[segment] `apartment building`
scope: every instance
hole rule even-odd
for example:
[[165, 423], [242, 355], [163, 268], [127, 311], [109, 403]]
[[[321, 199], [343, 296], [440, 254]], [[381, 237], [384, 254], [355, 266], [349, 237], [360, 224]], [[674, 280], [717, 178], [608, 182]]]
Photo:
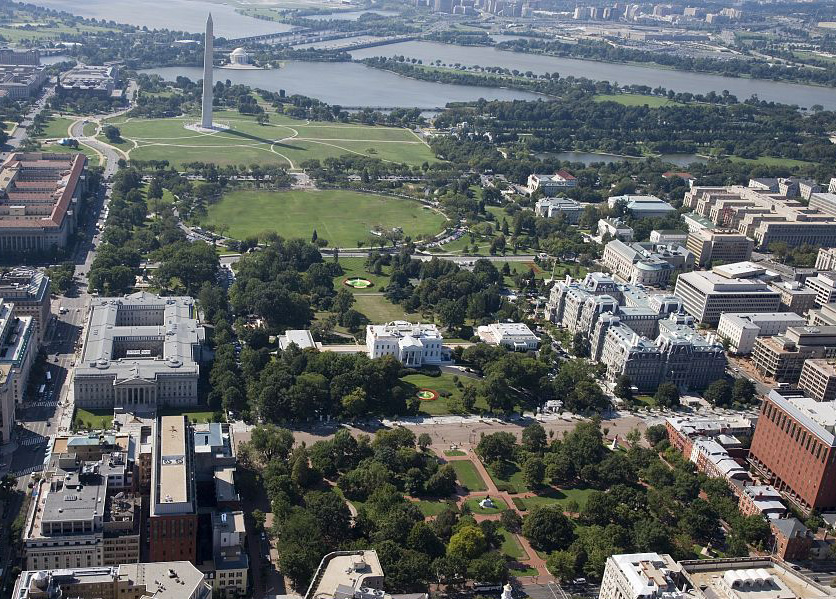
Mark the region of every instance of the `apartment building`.
[[693, 444], [692, 450], [689, 460], [695, 464], [696, 469], [711, 478], [721, 478], [731, 485], [735, 482], [742, 484], [750, 480], [747, 470], [731, 457], [727, 449], [715, 440], [705, 439], [696, 439]]
[[535, 213], [539, 216], [549, 218], [563, 216], [568, 224], [577, 224], [584, 208], [576, 201], [572, 199], [563, 197], [550, 197], [538, 200], [535, 205]]
[[803, 326], [807, 323], [803, 317], [793, 312], [761, 313], [729, 313], [722, 314], [718, 324], [717, 333], [719, 337], [728, 340], [730, 350], [736, 353], [746, 355], [753, 351], [755, 341], [758, 337], [773, 336], [783, 333], [791, 326]]
[[750, 453], [750, 465], [762, 478], [782, 493], [784, 497], [806, 513], [814, 509], [820, 512], [833, 511], [836, 506], [836, 487], [833, 483], [836, 472], [834, 425], [836, 421], [836, 410], [830, 402], [818, 402], [801, 391], [787, 390], [772, 390], [762, 403], [758, 423], [753, 438]]
[[737, 435], [747, 435], [751, 433], [753, 426], [752, 420], [741, 416], [708, 418], [692, 416], [685, 417], [667, 417], [665, 424], [670, 444], [682, 453], [686, 457], [691, 455], [694, 441], [700, 438], [713, 439], [733, 438]]
[[0, 443], [9, 442], [14, 427], [16, 406], [23, 401], [32, 364], [36, 358], [37, 353], [36, 332], [32, 316], [18, 316], [16, 306], [0, 298]]
[[768, 519], [774, 519], [783, 517], [787, 513], [787, 509], [783, 502], [781, 493], [776, 489], [769, 485], [747, 485], [741, 488], [738, 505], [741, 515], [745, 516], [760, 515]]
[[0, 300], [13, 303], [18, 316], [31, 316], [35, 327], [36, 339], [36, 346], [39, 347], [42, 341], [51, 317], [50, 288], [50, 280], [43, 272], [33, 268], [19, 267], [0, 274]]
[[668, 285], [673, 275], [693, 269], [694, 257], [690, 252], [681, 246], [675, 245], [658, 245], [650, 243], [626, 243], [619, 240], [613, 240], [606, 244], [602, 257], [602, 263], [613, 272], [615, 276], [632, 284], [663, 288]]
[[728, 312], [778, 312], [780, 305], [780, 295], [761, 281], [723, 276], [715, 270], [706, 272], [698, 271], [680, 274], [677, 278], [674, 294], [682, 299], [684, 309], [701, 324], [717, 325], [722, 314]]
[[178, 406], [195, 405], [198, 401], [197, 389], [205, 330], [198, 322], [194, 301], [191, 297], [162, 297], [142, 292], [119, 298], [96, 298], [89, 313], [81, 358], [74, 370], [74, 391], [76, 405], [87, 408], [123, 408], [153, 411], [159, 406]]
[[61, 154], [13, 152], [0, 169], [0, 252], [17, 255], [48, 252], [65, 247], [70, 237], [76, 230], [78, 204], [86, 190], [86, 173], [87, 159], [83, 153]]
[[439, 364], [449, 360], [449, 352], [443, 348], [443, 338], [436, 325], [432, 324], [413, 324], [406, 321], [394, 321], [381, 325], [368, 325], [366, 331], [366, 341], [368, 356], [373, 359], [389, 355], [394, 357], [406, 367], [419, 367], [429, 364]]
[[750, 260], [754, 244], [752, 240], [734, 230], [718, 229], [702, 229], [688, 234], [685, 246], [694, 256], [695, 265], [705, 267], [712, 263], [730, 263]]
[[245, 549], [246, 541], [246, 531], [243, 511], [225, 512], [212, 513], [213, 549], [212, 571], [207, 573], [207, 577], [213, 588], [213, 596], [221, 599], [244, 596], [247, 592], [249, 560]]
[[780, 383], [797, 383], [806, 360], [818, 358], [831, 358], [836, 356], [836, 326], [805, 327], [788, 327], [785, 333], [771, 337], [760, 337], [755, 342], [752, 355], [753, 364], [760, 373]]
[[836, 361], [825, 359], [809, 359], [804, 361], [799, 378], [798, 387], [803, 390], [814, 400], [820, 402], [832, 402], [836, 401]]

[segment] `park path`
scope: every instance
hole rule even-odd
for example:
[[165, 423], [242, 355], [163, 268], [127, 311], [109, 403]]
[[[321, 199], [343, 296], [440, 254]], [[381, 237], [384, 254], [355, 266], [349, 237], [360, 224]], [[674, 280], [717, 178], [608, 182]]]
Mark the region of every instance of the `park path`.
[[[468, 461], [472, 463], [487, 487], [487, 491], [469, 491], [465, 493], [461, 493], [457, 500], [457, 505], [461, 508], [468, 499], [489, 497], [501, 499], [509, 508], [517, 512], [522, 518], [523, 514], [517, 507], [513, 500], [514, 497], [521, 498], [533, 497], [537, 494], [529, 492], [514, 494], [499, 490], [485, 467], [473, 450], [460, 448], [466, 454], [462, 456], [445, 456], [444, 452], [450, 448], [437, 445], [430, 448], [439, 456], [447, 462], [458, 461]], [[541, 575], [551, 580], [551, 576], [546, 567], [546, 561], [533, 548], [525, 537], [518, 533], [512, 533], [515, 538], [527, 555], [527, 557], [518, 561], [526, 562], [533, 568], [537, 570], [537, 576], [524, 576], [516, 578], [527, 581], [531, 579], [538, 579]], [[499, 519], [499, 514], [473, 514], [475, 521]]]

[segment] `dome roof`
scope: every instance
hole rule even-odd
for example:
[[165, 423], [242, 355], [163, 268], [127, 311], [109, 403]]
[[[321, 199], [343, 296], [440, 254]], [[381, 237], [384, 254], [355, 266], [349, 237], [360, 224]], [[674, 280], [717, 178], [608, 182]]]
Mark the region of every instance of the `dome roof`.
[[246, 56], [247, 52], [241, 47], [237, 47], [239, 48], [234, 49], [231, 53], [232, 56]]

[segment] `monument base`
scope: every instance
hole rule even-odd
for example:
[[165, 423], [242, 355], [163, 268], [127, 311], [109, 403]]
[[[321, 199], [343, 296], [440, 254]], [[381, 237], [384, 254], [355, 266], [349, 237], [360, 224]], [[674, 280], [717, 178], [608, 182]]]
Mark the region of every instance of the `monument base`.
[[183, 126], [189, 130], [204, 133], [213, 133], [230, 129], [229, 123], [213, 122], [211, 128], [205, 127], [200, 123], [188, 123]]

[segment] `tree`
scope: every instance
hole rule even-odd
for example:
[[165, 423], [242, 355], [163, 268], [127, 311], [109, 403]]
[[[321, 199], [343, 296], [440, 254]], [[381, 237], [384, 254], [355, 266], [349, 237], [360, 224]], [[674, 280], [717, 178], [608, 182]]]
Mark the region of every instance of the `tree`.
[[633, 392], [633, 383], [629, 376], [625, 375], [620, 375], [616, 381], [614, 392], [615, 396], [629, 403], [633, 401], [634, 397]]
[[451, 537], [447, 547], [447, 556], [456, 557], [467, 560], [475, 559], [485, 551], [487, 547], [485, 536], [482, 530], [478, 526], [468, 525], [463, 527]]
[[514, 447], [516, 443], [516, 437], [511, 433], [502, 431], [482, 436], [476, 448], [477, 454], [481, 457], [484, 462], [494, 462], [498, 460], [510, 461], [513, 456]]
[[654, 396], [655, 402], [661, 407], [674, 407], [680, 405], [680, 395], [679, 388], [673, 383], [669, 382], [665, 382], [660, 384]]
[[660, 424], [656, 424], [648, 427], [645, 431], [645, 437], [651, 446], [655, 447], [662, 441], [668, 438], [666, 425]]
[[522, 469], [524, 482], [528, 487], [533, 488], [538, 487], [542, 484], [545, 473], [545, 466], [542, 459], [535, 457], [530, 457], [525, 462]]
[[455, 472], [450, 464], [446, 464], [430, 477], [426, 483], [425, 488], [427, 494], [436, 497], [446, 497], [453, 494], [456, 488], [456, 476]]
[[576, 571], [576, 556], [573, 552], [566, 550], [553, 551], [548, 557], [546, 564], [548, 571], [561, 582], [564, 583], [573, 579]]
[[579, 332], [574, 335], [572, 340], [571, 351], [574, 356], [580, 358], [584, 358], [589, 356], [590, 352], [589, 342], [584, 334]]
[[282, 460], [286, 460], [289, 455], [294, 442], [293, 435], [291, 431], [276, 426], [272, 424], [258, 425], [252, 430], [250, 442], [253, 448], [261, 454], [265, 463], [270, 461], [275, 458]]
[[561, 506], [548, 505], [535, 508], [524, 518], [522, 532], [536, 550], [543, 551], [549, 551], [565, 549], [571, 544], [574, 535], [572, 525], [568, 518], [564, 515]]
[[521, 437], [521, 443], [523, 448], [527, 451], [535, 453], [540, 453], [545, 449], [547, 442], [547, 435], [545, 430], [541, 424], [535, 422], [523, 429]]
[[739, 378], [735, 380], [732, 391], [732, 399], [734, 403], [743, 404], [748, 404], [754, 401], [756, 393], [756, 389], [754, 383], [750, 380], [746, 378]]
[[428, 433], [424, 432], [419, 435], [417, 441], [419, 448], [424, 452], [432, 443], [432, 438]]
[[704, 394], [705, 399], [715, 406], [722, 407], [730, 405], [732, 400], [732, 387], [726, 379], [718, 379], [711, 383]]
[[342, 398], [341, 403], [344, 412], [355, 418], [360, 416], [367, 412], [367, 396], [365, 390], [360, 387], [356, 388], [350, 393]]
[[446, 326], [449, 329], [456, 329], [464, 324], [466, 312], [464, 303], [456, 300], [446, 299], [439, 301], [436, 307], [436, 312], [442, 325]]
[[122, 139], [120, 129], [112, 125], [106, 125], [103, 130], [103, 132], [107, 140], [111, 143], [118, 143], [122, 142]]
[[522, 524], [522, 518], [514, 509], [504, 509], [500, 515], [500, 522], [503, 528], [512, 533], [520, 531]]

